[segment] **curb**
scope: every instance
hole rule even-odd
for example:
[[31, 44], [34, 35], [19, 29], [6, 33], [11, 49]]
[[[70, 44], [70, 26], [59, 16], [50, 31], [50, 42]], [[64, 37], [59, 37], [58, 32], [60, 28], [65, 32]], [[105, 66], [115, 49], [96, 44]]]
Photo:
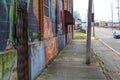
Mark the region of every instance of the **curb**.
[[[107, 79], [108, 80], [113, 80], [108, 73], [108, 71], [104, 66], [104, 62], [100, 59], [102, 58], [98, 58], [98, 62], [101, 69], [102, 69], [103, 73]], [[98, 56], [94, 50], [93, 47], [91, 50], [93, 55], [96, 56], [97, 55]]]

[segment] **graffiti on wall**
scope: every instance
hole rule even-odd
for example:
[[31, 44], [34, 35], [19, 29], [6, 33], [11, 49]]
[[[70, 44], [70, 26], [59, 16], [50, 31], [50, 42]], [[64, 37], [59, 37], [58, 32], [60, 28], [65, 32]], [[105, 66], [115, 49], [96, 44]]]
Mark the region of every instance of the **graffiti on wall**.
[[64, 12], [63, 7], [63, 2], [62, 1], [64, 0], [58, 0], [58, 11], [57, 18], [58, 24], [57, 22], [58, 26], [58, 35], [63, 34], [63, 25], [62, 27], [63, 23], [63, 10]]
[[17, 80], [17, 55], [16, 51], [8, 51], [10, 52], [5, 52], [5, 54], [3, 53], [4, 54], [0, 54], [0, 80]]
[[51, 27], [52, 25], [53, 36], [56, 36], [57, 35], [57, 31], [56, 20], [55, 7], [55, 0], [50, 0], [50, 6], [49, 4], [50, 8], [49, 7], [50, 11], [50, 23], [52, 24]]

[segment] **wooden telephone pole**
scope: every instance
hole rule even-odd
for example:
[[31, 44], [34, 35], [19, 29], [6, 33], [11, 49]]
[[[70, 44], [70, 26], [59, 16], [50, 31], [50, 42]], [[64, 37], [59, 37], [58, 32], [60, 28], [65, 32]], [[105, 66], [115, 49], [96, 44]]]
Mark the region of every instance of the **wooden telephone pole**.
[[92, 13], [92, 0], [89, 0], [88, 9], [88, 20], [87, 33], [87, 42], [86, 55], [86, 64], [90, 64], [91, 62], [91, 28], [92, 16], [91, 17]]

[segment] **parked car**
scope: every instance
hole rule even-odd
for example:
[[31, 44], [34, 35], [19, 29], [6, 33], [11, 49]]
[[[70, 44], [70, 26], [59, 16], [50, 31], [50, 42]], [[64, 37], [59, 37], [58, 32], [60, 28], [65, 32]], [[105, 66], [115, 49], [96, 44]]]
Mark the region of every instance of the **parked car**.
[[113, 35], [114, 38], [120, 38], [120, 30], [118, 30], [114, 32]]

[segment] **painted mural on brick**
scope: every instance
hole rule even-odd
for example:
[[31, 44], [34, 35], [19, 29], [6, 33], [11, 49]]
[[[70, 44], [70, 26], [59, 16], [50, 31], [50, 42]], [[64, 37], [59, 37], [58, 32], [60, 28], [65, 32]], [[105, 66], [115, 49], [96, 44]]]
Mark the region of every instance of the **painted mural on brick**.
[[45, 53], [46, 63], [48, 63], [57, 53], [58, 52], [57, 47], [57, 42], [54, 36], [55, 36], [57, 35], [56, 30], [57, 27], [56, 24], [55, 20], [56, 22], [55, 8], [55, 4], [54, 0], [49, 0], [49, 13], [50, 13], [49, 17], [46, 17], [45, 15], [44, 20], [44, 32], [45, 46]]
[[56, 23], [55, 21], [56, 17], [55, 19], [55, 13], [54, 0], [49, 0], [49, 5], [50, 3], [49, 8], [49, 13], [50, 13], [49, 17], [46, 17], [45, 15], [44, 20], [44, 38], [46, 39], [51, 38], [56, 35], [56, 25], [55, 27]]
[[28, 38], [30, 42], [33, 41], [31, 42], [38, 41], [38, 0], [27, 0], [27, 4], [28, 14], [28, 29], [29, 35], [28, 33]]
[[17, 80], [17, 55], [16, 51], [12, 50], [14, 51], [5, 52], [2, 54], [0, 54], [0, 80]]
[[50, 0], [50, 6], [49, 4], [50, 8], [50, 22], [52, 25], [53, 36], [57, 36], [57, 30], [56, 21], [55, 8], [55, 0]]
[[17, 10], [18, 0], [0, 0], [0, 51], [2, 51], [6, 49], [9, 49], [13, 47], [13, 44], [15, 44], [14, 37], [14, 29], [17, 19], [17, 12], [16, 8]]
[[[5, 50], [6, 49], [10, 49], [14, 47], [12, 46], [16, 44], [15, 35], [15, 27], [17, 23], [18, 18], [17, 20], [18, 15], [16, 14], [18, 14], [17, 11], [18, 11], [17, 9], [19, 6], [19, 2], [23, 1], [21, 0], [0, 0], [0, 14], [1, 12], [0, 17], [0, 52]], [[38, 0], [26, 0], [27, 4], [28, 16], [28, 30], [29, 34], [28, 35], [29, 41], [34, 41], [38, 40], [38, 5], [35, 3], [38, 3]]]
[[57, 21], [58, 26], [57, 24], [58, 28], [58, 35], [64, 34], [63, 33], [63, 13], [64, 15], [63, 10], [64, 12], [63, 6], [63, 2], [62, 1], [64, 0], [58, 0], [58, 10], [57, 19], [58, 23]]
[[62, 1], [64, 0], [58, 0], [58, 11], [57, 9], [58, 13], [57, 16], [58, 14], [57, 18], [58, 22], [57, 24], [58, 28], [58, 51], [60, 51], [64, 48], [65, 44], [64, 30], [63, 25], [63, 21], [64, 15], [63, 17], [64, 11], [63, 6], [63, 2]]

